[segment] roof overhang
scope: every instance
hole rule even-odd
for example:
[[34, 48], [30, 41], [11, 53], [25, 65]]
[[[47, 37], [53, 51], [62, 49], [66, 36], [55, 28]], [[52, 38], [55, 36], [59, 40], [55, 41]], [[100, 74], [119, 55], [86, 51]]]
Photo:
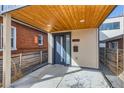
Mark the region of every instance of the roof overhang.
[[48, 32], [62, 31], [67, 30], [85, 29], [92, 28], [98, 28], [105, 19], [111, 12], [115, 7], [115, 5], [30, 5], [32, 6], [27, 6], [17, 9], [13, 11], [9, 11], [12, 17], [13, 18], [20, 21], [28, 24], [38, 28], [44, 30]]
[[106, 39], [100, 42], [106, 43], [105, 42], [116, 40], [120, 39], [124, 37], [124, 34], [122, 34], [117, 36], [116, 36]]

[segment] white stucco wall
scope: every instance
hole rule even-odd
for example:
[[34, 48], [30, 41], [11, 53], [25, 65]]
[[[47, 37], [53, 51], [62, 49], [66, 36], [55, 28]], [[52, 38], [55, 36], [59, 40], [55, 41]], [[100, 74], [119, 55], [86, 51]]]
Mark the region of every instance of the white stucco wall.
[[[98, 33], [97, 29], [86, 29], [82, 30], [71, 31], [72, 33], [72, 39], [80, 39], [80, 42], [72, 42], [72, 49], [71, 47], [72, 51], [71, 51], [72, 53], [72, 65], [75, 66], [89, 67], [94, 68], [98, 68], [98, 62], [99, 64], [98, 59]], [[73, 46], [75, 45], [79, 46], [79, 52], [73, 52]]]
[[52, 64], [52, 55], [53, 43], [53, 38], [51, 33], [48, 33], [48, 63]]
[[[74, 66], [88, 67], [91, 68], [97, 68], [99, 67], [98, 56], [98, 33], [97, 29], [81, 29], [83, 30], [79, 30], [65, 31], [66, 32], [71, 32], [71, 38], [74, 39], [80, 39], [80, 42], [72, 42], [72, 39], [71, 42], [71, 65]], [[49, 63], [52, 63], [52, 55], [51, 51], [52, 53], [51, 48], [52, 48], [51, 45], [53, 43], [49, 43], [50, 46], [47, 47], [49, 47], [48, 49], [49, 53], [48, 51], [49, 55]], [[76, 45], [79, 47], [79, 52], [73, 52], [73, 46]], [[52, 41], [50, 33], [48, 36], [49, 42], [53, 42]]]

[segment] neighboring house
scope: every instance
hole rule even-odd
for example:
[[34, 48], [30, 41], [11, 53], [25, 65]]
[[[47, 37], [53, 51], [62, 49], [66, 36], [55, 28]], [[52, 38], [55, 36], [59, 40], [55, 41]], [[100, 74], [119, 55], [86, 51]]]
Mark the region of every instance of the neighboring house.
[[120, 75], [123, 71], [123, 43], [124, 27], [124, 16], [119, 16], [121, 17], [115, 17], [106, 19], [100, 27], [99, 36], [100, 37], [99, 40], [100, 46], [99, 44], [100, 48], [99, 57], [100, 62], [104, 63], [115, 75]]
[[106, 19], [100, 27], [99, 30], [100, 28], [99, 35], [100, 39], [99, 37], [100, 43], [100, 47], [105, 47], [106, 46], [105, 43], [101, 42], [107, 39], [115, 37], [123, 34], [124, 32], [124, 16], [119, 16], [121, 17], [115, 17]]
[[[12, 55], [13, 54], [23, 53], [26, 52], [41, 51], [47, 51], [48, 47], [47, 49], [48, 45], [47, 40], [47, 33], [44, 32], [36, 29], [32, 27], [28, 26], [27, 25], [12, 21], [12, 26], [11, 30], [12, 28], [11, 32], [12, 30], [11, 35], [12, 33], [11, 38]], [[0, 18], [0, 55], [1, 57], [2, 53], [3, 48], [2, 50], [3, 45], [2, 38], [3, 34], [2, 36], [2, 30], [3, 32], [2, 28], [3, 24], [2, 26], [2, 15]]]
[[[30, 69], [36, 69], [36, 68], [44, 63], [47, 63], [48, 61], [48, 55], [47, 57], [48, 50], [48, 46], [47, 33], [40, 30], [24, 23], [12, 20], [11, 33], [11, 44], [12, 62], [12, 76], [13, 74], [12, 80], [18, 79], [20, 77], [24, 75], [26, 74], [24, 73], [28, 73], [32, 70]], [[2, 73], [3, 55], [2, 57], [3, 51], [3, 24], [2, 20], [3, 20], [2, 16], [0, 16], [0, 84], [2, 81]], [[19, 76], [17, 76], [16, 72], [15, 74], [16, 70], [19, 71], [21, 71], [21, 73], [17, 72], [19, 73]], [[21, 65], [19, 68], [18, 65], [21, 64]], [[17, 65], [14, 65], [15, 64]]]
[[106, 48], [115, 49], [123, 49], [123, 39], [124, 35], [120, 35], [118, 36], [104, 40], [103, 42], [106, 44]]

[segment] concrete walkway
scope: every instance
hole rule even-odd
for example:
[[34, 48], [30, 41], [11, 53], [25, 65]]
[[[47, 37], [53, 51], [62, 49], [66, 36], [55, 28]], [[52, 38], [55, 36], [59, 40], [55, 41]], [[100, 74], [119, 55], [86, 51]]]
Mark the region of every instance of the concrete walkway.
[[31, 73], [17, 81], [12, 84], [11, 87], [16, 88], [108, 88], [109, 86], [101, 72], [99, 70], [89, 69], [83, 69], [79, 67], [67, 67], [60, 65], [48, 65], [46, 66], [41, 68]]

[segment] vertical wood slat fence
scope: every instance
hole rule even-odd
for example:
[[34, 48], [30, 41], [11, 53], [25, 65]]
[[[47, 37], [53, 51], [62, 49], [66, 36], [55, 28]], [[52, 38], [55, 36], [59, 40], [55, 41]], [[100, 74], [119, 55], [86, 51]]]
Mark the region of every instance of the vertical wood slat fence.
[[[35, 69], [41, 65], [46, 62], [48, 62], [48, 52], [46, 51], [39, 51], [37, 52], [33, 52], [23, 53], [12, 55], [12, 64], [11, 68], [12, 72], [11, 75], [12, 73], [12, 82], [20, 78], [29, 73], [34, 69]], [[2, 57], [0, 57], [0, 87], [2, 84], [2, 65], [3, 67]]]
[[99, 59], [100, 57], [100, 62], [104, 63], [115, 75], [119, 75], [123, 72], [124, 68], [123, 57], [124, 56], [123, 49], [112, 49], [100, 48], [100, 53], [99, 57], [100, 55]]

